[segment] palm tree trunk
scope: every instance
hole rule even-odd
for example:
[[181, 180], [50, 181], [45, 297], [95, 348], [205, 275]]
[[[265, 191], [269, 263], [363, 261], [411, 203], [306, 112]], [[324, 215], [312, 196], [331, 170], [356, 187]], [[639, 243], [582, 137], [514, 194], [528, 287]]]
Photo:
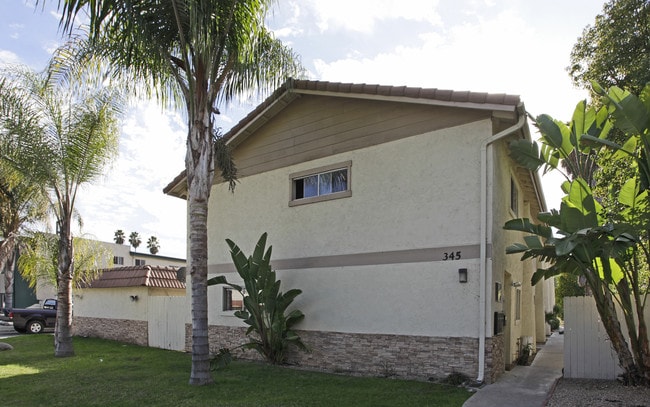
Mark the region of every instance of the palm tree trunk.
[[188, 146], [186, 160], [190, 225], [190, 245], [189, 268], [191, 278], [192, 304], [192, 363], [190, 385], [205, 385], [213, 382], [210, 370], [209, 339], [208, 334], [207, 255], [207, 225], [209, 196], [213, 178], [213, 156], [210, 123], [210, 114], [208, 109], [197, 109], [195, 120], [190, 121], [188, 140]]
[[71, 226], [71, 214], [66, 213], [62, 213], [59, 222], [59, 245], [57, 287], [57, 308], [55, 334], [55, 357], [68, 357], [74, 355], [72, 339], [72, 279], [73, 261]]
[[5, 302], [4, 307], [8, 309], [13, 308], [13, 286], [16, 255], [15, 244], [15, 236], [10, 236], [4, 240], [0, 246], [0, 271], [4, 271], [5, 275], [4, 280]]

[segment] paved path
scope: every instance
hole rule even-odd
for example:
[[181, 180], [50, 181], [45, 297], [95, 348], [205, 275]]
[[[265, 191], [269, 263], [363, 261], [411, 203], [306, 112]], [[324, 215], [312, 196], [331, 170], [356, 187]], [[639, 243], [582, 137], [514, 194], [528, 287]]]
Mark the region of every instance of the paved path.
[[534, 407], [543, 406], [548, 395], [556, 380], [562, 376], [563, 360], [564, 336], [554, 332], [538, 352], [531, 366], [517, 366], [500, 377], [496, 383], [483, 387], [464, 403], [463, 407]]

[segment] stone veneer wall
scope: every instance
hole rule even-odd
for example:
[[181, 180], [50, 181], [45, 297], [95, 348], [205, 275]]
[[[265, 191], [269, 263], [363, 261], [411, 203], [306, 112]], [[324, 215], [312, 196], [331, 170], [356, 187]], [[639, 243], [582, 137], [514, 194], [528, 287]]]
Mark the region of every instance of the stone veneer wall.
[[485, 379], [486, 383], [495, 383], [501, 375], [505, 372], [505, 352], [504, 335], [500, 334], [490, 338], [486, 338], [486, 375]]
[[[452, 373], [462, 373], [475, 380], [478, 372], [478, 339], [463, 337], [435, 337], [377, 334], [367, 334], [309, 331], [297, 332], [312, 352], [308, 353], [293, 349], [288, 356], [287, 362], [301, 367], [333, 372], [373, 376], [391, 376], [414, 379], [441, 379]], [[209, 338], [212, 353], [223, 347], [231, 348], [235, 356], [246, 359], [261, 359], [255, 351], [233, 350], [236, 346], [246, 343], [245, 332], [246, 328], [210, 325], [209, 330]], [[487, 337], [486, 368], [487, 374], [486, 381], [492, 382], [498, 375], [491, 366], [495, 357], [502, 353], [502, 345]], [[186, 324], [186, 350], [191, 352], [191, 324]]]
[[74, 317], [73, 325], [74, 335], [102, 338], [144, 346], [148, 346], [148, 322], [135, 320], [82, 317]]

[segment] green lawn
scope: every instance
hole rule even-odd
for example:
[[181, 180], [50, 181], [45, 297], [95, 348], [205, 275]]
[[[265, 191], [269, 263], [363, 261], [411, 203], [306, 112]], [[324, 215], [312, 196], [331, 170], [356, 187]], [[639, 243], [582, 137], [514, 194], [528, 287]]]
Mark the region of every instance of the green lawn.
[[377, 378], [360, 378], [303, 371], [294, 369], [242, 361], [235, 362], [225, 369], [213, 373], [215, 385], [196, 387], [188, 385], [191, 361], [191, 356], [185, 353], [149, 348], [92, 338], [74, 338], [75, 358], [53, 358], [53, 337], [49, 335], [25, 335], [1, 340], [12, 345], [14, 350], [0, 352], [0, 404], [10, 406], [263, 406], [460, 406], [471, 394], [464, 389], [424, 382]]

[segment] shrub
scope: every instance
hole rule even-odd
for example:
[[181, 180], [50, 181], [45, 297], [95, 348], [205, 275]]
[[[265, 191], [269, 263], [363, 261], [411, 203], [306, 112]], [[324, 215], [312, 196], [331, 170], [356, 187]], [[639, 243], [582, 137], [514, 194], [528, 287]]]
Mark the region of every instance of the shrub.
[[[304, 314], [298, 310], [286, 311], [292, 302], [302, 291], [298, 289], [292, 289], [284, 293], [280, 291], [281, 280], [277, 280], [276, 273], [271, 269], [270, 260], [272, 247], [265, 249], [267, 236], [265, 232], [258, 241], [253, 254], [247, 258], [235, 243], [226, 238], [236, 270], [244, 282], [244, 287], [233, 284], [227, 282], [224, 276], [218, 276], [208, 280], [208, 285], [222, 284], [227, 285], [240, 292], [243, 297], [244, 310], [236, 311], [235, 316], [243, 320], [249, 327], [246, 332], [250, 342], [241, 346], [245, 349], [253, 349], [257, 351], [269, 362], [276, 364], [284, 363], [286, 359], [286, 352], [291, 345], [306, 351], [307, 347], [293, 329], [295, 325], [304, 319]], [[219, 354], [224, 355], [231, 353], [227, 350]]]

